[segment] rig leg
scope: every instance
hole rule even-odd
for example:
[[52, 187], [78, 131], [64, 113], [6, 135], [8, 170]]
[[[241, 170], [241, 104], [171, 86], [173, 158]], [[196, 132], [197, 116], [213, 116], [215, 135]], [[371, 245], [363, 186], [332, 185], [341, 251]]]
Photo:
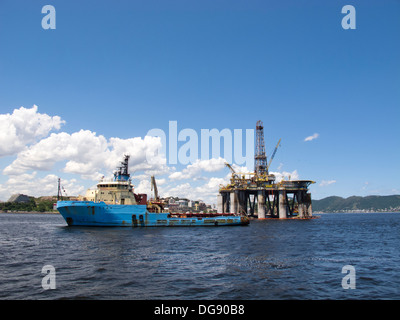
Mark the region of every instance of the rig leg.
[[238, 208], [237, 201], [237, 196], [235, 192], [231, 192], [230, 195], [230, 213], [237, 213]]
[[220, 213], [224, 213], [223, 206], [223, 198], [222, 194], [218, 194], [220, 195], [217, 195], [217, 212]]
[[300, 218], [304, 218], [305, 216], [304, 196], [304, 192], [302, 191], [298, 191], [297, 197], [298, 201], [298, 217]]
[[258, 218], [260, 219], [264, 219], [265, 217], [265, 196], [263, 191], [259, 190], [257, 196], [258, 214]]
[[279, 218], [282, 219], [286, 219], [287, 217], [287, 211], [286, 200], [286, 196], [284, 190], [279, 190]]

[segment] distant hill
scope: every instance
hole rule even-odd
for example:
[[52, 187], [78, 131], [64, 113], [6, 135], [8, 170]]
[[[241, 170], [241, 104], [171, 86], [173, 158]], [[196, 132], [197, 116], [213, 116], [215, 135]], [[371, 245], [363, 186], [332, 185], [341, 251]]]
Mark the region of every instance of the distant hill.
[[8, 202], [4, 202], [0, 203], [0, 212], [50, 212], [54, 211], [53, 208], [53, 204], [57, 201], [57, 197], [48, 196], [46, 197], [41, 197], [37, 198], [18, 194], [11, 197]]
[[354, 196], [346, 198], [339, 197], [335, 196], [331, 196], [320, 200], [312, 200], [312, 206], [313, 212], [381, 212], [400, 211], [400, 195], [392, 195], [390, 196], [370, 196], [364, 197]]

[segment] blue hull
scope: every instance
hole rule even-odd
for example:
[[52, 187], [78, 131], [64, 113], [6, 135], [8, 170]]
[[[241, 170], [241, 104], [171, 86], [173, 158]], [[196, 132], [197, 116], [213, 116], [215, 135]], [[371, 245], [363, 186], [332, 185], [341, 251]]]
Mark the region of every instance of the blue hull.
[[249, 220], [246, 216], [228, 215], [210, 215], [201, 217], [191, 216], [184, 217], [171, 215], [167, 213], [154, 213], [148, 212], [146, 205], [108, 205], [103, 202], [81, 201], [57, 201], [57, 209], [63, 217], [69, 226], [116, 226], [139, 227], [176, 226], [222, 226], [245, 225], [249, 224]]

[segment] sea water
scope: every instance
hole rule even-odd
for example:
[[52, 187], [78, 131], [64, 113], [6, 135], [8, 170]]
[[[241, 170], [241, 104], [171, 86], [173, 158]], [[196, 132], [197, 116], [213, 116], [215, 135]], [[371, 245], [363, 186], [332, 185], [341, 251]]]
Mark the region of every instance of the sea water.
[[[249, 226], [221, 227], [167, 227], [141, 228], [119, 227], [68, 227], [63, 218], [57, 214], [18, 214], [0, 213], [0, 299], [199, 299], [203, 300], [314, 299], [400, 299], [400, 213], [370, 213], [322, 214], [318, 219], [306, 220], [252, 220]], [[54, 288], [43, 284], [54, 279]], [[344, 266], [351, 266], [354, 272], [350, 275]], [[354, 289], [342, 285], [350, 281]], [[52, 267], [51, 279], [46, 267]]]

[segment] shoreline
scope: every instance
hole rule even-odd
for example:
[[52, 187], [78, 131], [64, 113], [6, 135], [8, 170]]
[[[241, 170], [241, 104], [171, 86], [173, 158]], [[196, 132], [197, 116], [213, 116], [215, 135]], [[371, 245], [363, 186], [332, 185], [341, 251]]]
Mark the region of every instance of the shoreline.
[[[0, 210], [0, 214], [6, 213], [19, 214], [61, 214], [57, 211], [46, 211], [42, 212], [38, 211], [4, 211]], [[380, 212], [374, 211], [370, 211], [366, 212], [313, 212], [313, 214], [312, 218], [314, 218], [314, 214], [318, 215], [323, 214], [327, 214], [346, 213], [356, 213], [360, 214], [377, 213], [375, 214], [384, 213], [400, 213], [400, 211], [378, 211]], [[256, 220], [260, 220], [277, 219], [279, 218], [271, 218], [269, 217], [264, 219], [260, 219], [254, 218]], [[299, 218], [291, 217], [293, 218], [285, 218], [287, 219], [298, 220], [302, 220]]]
[[313, 216], [315, 214], [319, 215], [320, 214], [345, 214], [349, 213], [364, 214], [377, 213], [375, 214], [386, 213], [400, 213], [400, 211], [341, 211], [337, 212], [313, 212]]
[[33, 214], [61, 214], [57, 211], [47, 211], [43, 212], [35, 211], [1, 211], [0, 209], [0, 214]]

